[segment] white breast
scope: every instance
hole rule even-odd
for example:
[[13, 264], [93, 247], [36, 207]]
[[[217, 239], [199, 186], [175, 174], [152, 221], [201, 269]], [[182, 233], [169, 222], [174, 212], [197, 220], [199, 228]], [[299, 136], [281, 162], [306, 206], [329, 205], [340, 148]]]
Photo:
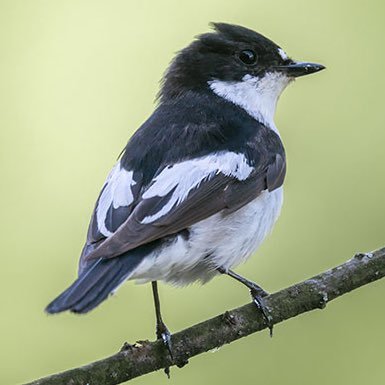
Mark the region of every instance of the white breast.
[[282, 187], [272, 192], [265, 191], [254, 200], [240, 209], [228, 215], [224, 212], [215, 215], [191, 227], [191, 240], [193, 252], [208, 253], [212, 255], [211, 260], [216, 267], [222, 267], [226, 269], [232, 268], [245, 261], [259, 246], [265, 238], [271, 231], [275, 222], [279, 215], [282, 206], [283, 198], [283, 190]]
[[272, 192], [264, 191], [256, 199], [235, 212], [229, 214], [223, 211], [193, 225], [190, 229], [190, 236], [186, 239], [180, 235], [166, 247], [158, 250], [152, 255], [145, 258], [130, 278], [145, 282], [152, 280], [163, 280], [179, 285], [185, 285], [198, 280], [204, 283], [211, 279], [216, 273], [217, 266], [227, 269], [232, 268], [245, 261], [259, 246], [270, 231], [279, 215], [283, 200], [283, 191], [282, 187]]

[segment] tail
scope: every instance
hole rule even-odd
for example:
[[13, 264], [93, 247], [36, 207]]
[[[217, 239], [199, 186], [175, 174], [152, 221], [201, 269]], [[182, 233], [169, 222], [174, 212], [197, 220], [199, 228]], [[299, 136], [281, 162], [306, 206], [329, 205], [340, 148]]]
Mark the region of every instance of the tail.
[[46, 312], [52, 314], [62, 312], [68, 310], [75, 313], [85, 313], [91, 310], [97, 306], [103, 301], [121, 284], [128, 278], [143, 259], [147, 253], [144, 253], [138, 248], [120, 256], [109, 259], [100, 258], [91, 263], [87, 268], [83, 269], [76, 281], [46, 307]]

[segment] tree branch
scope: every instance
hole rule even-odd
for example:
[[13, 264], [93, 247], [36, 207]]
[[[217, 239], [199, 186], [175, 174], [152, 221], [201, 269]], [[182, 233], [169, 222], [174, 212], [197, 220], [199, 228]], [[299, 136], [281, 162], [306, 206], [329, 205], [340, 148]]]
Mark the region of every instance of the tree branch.
[[[172, 339], [175, 362], [172, 362], [162, 342], [158, 340], [153, 342], [141, 341], [133, 345], [125, 344], [121, 351], [109, 357], [93, 363], [34, 381], [25, 385], [89, 385], [93, 384], [116, 385], [136, 377], [173, 365], [183, 366], [190, 358], [202, 353], [231, 342], [266, 328], [260, 313], [256, 310], [254, 304], [248, 304], [232, 310], [172, 335]], [[385, 276], [385, 247], [372, 253], [358, 254], [346, 262], [334, 268], [305, 281], [265, 297], [266, 306], [270, 310], [274, 325], [305, 312], [317, 309], [323, 309], [328, 302], [353, 290]]]

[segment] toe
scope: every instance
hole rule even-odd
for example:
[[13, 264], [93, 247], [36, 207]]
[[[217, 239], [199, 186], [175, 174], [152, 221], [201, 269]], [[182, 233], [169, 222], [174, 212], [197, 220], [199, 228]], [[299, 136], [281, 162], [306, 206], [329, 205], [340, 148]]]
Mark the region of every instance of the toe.
[[266, 306], [265, 302], [263, 298], [259, 296], [254, 296], [253, 299], [254, 304], [256, 305], [261, 312], [265, 323], [268, 328], [269, 328], [271, 338], [273, 335], [273, 319], [267, 306]]
[[173, 359], [172, 346], [171, 339], [171, 335], [168, 331], [166, 332], [161, 333], [161, 338], [163, 342], [167, 348], [168, 351], [171, 357], [171, 359]]

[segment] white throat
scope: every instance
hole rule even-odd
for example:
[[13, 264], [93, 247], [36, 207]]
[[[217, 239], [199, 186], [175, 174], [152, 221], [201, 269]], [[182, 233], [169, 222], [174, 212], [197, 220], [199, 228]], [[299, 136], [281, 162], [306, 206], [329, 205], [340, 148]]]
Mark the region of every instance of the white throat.
[[245, 75], [240, 82], [229, 82], [217, 80], [209, 81], [209, 85], [213, 92], [227, 100], [241, 107], [254, 118], [266, 126], [274, 131], [279, 135], [279, 133], [274, 123], [274, 118], [277, 102], [279, 97], [282, 92], [290, 82], [290, 78], [281, 73], [276, 72], [266, 73], [262, 78]]

